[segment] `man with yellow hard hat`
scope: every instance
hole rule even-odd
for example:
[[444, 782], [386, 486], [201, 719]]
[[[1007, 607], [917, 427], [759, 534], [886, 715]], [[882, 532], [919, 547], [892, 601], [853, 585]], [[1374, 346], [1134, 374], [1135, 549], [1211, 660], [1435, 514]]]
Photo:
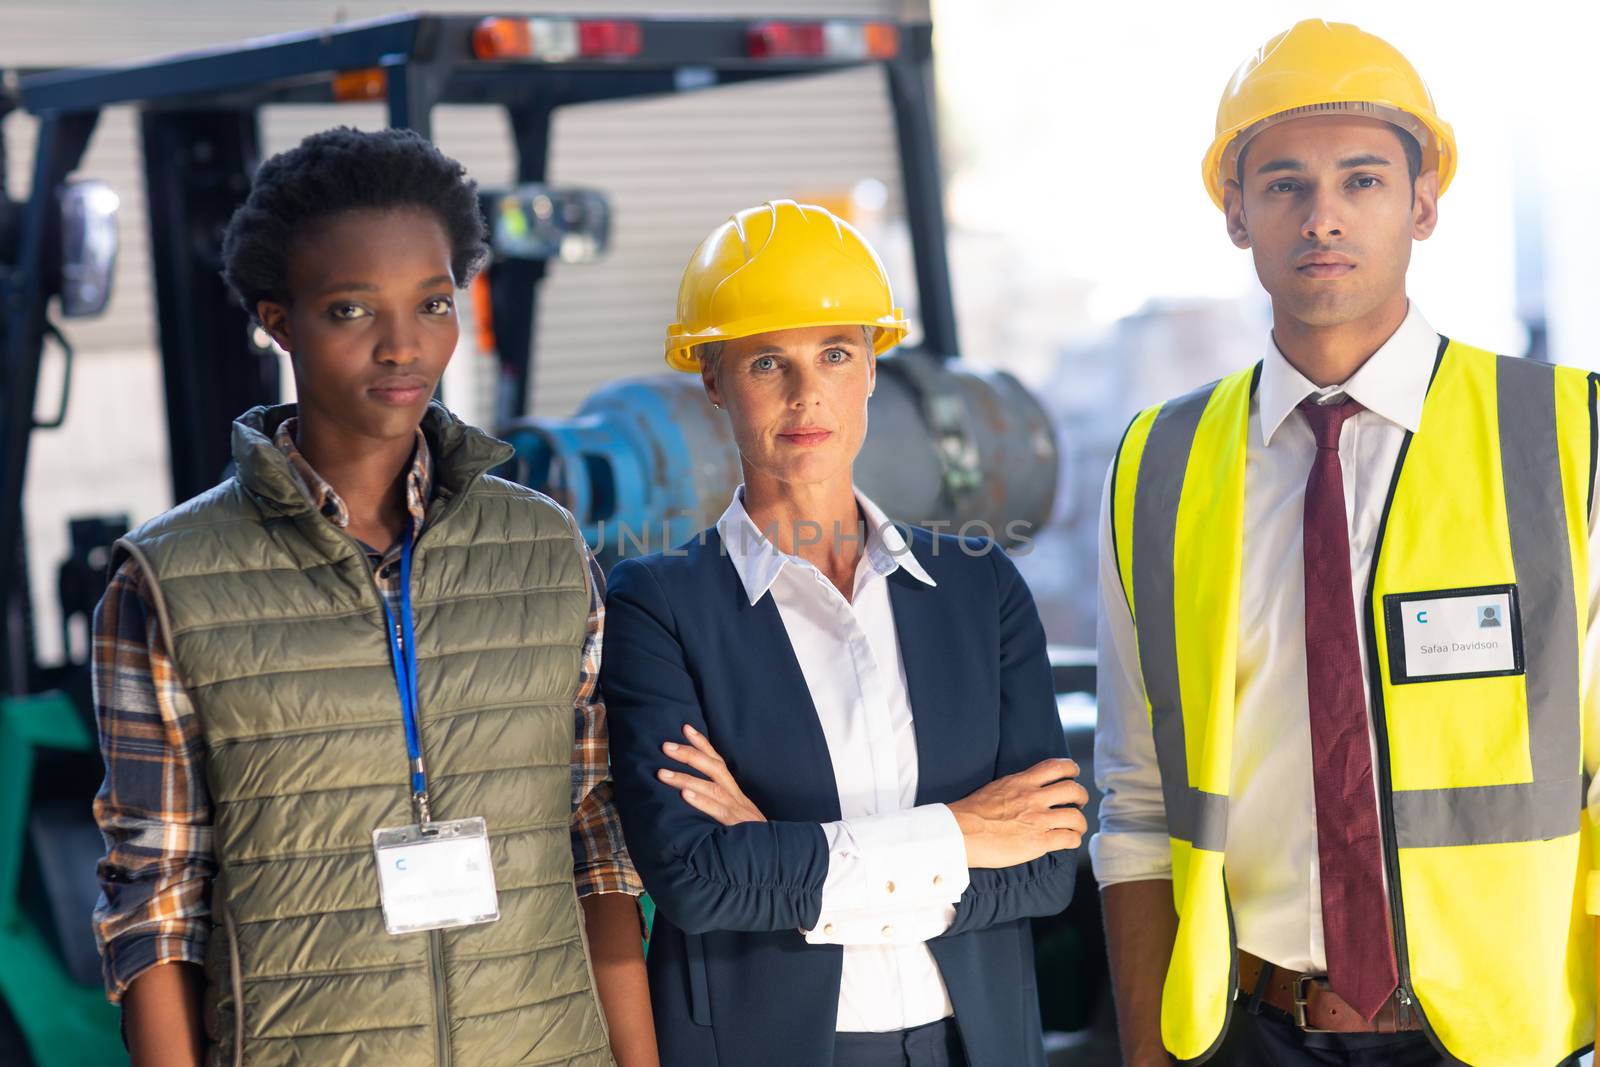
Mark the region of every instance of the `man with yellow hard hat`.
[[1484, 352], [1437, 334], [1406, 295], [1411, 242], [1428, 238], [1457, 163], [1454, 137], [1416, 71], [1394, 47], [1352, 26], [1306, 20], [1269, 41], [1240, 67], [1224, 93], [1202, 176], [1236, 246], [1250, 250], [1274, 316], [1260, 362], [1134, 418], [1108, 475], [1101, 534], [1100, 712], [1095, 763], [1104, 798], [1091, 851], [1103, 898], [1123, 1049], [1128, 1062], [1479, 1064], [1540, 1067], [1566, 1062], [1595, 1040], [1595, 934], [1600, 884], [1591, 874], [1600, 751], [1600, 541], [1595, 522], [1596, 384], [1582, 372]]

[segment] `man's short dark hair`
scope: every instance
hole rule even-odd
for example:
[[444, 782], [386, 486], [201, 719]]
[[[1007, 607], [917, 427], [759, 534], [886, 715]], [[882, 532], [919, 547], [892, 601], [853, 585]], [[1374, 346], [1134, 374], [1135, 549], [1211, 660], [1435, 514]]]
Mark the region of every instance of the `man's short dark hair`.
[[[1409, 181], [1413, 186], [1422, 169], [1422, 150], [1419, 142], [1410, 132], [1391, 123], [1390, 126], [1401, 142], [1406, 161]], [[1239, 151], [1236, 161], [1235, 179], [1242, 187], [1244, 183], [1244, 174], [1246, 159], [1252, 142], [1247, 142]]]
[[248, 198], [233, 214], [223, 237], [223, 279], [252, 318], [259, 300], [287, 300], [287, 262], [294, 243], [310, 225], [350, 210], [422, 209], [436, 214], [451, 244], [451, 266], [457, 285], [466, 286], [488, 255], [485, 223], [479, 208], [476, 185], [462, 166], [413, 130], [393, 129], [366, 132], [342, 126], [311, 135], [294, 148], [271, 157], [256, 171]]

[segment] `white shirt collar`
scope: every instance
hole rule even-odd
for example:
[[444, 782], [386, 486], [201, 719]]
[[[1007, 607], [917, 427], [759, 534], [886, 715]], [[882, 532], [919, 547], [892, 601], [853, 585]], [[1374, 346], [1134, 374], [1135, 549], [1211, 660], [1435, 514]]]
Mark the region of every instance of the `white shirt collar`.
[[[716, 525], [724, 550], [734, 565], [751, 605], [755, 604], [767, 593], [787, 564], [811, 567], [807, 561], [780, 551], [757, 527], [742, 503], [743, 488], [741, 484]], [[865, 560], [878, 575], [885, 576], [902, 567], [913, 577], [929, 586], [937, 585], [916, 558], [900, 529], [860, 489], [855, 489], [855, 498], [864, 518], [866, 529]]]
[[1270, 337], [1258, 388], [1262, 443], [1269, 446], [1277, 430], [1304, 398], [1344, 393], [1379, 416], [1413, 433], [1419, 431], [1423, 407], [1441, 339], [1412, 302], [1405, 318], [1393, 335], [1342, 385], [1320, 388], [1307, 379], [1287, 361]]

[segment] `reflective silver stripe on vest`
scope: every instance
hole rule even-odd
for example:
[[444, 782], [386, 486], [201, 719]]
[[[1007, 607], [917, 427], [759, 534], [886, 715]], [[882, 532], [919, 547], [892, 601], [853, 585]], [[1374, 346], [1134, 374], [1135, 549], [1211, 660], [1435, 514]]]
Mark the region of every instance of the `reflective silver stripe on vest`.
[[1224, 850], [1228, 797], [1200, 791], [1189, 784], [1177, 654], [1174, 597], [1174, 561], [1177, 515], [1187, 465], [1198, 424], [1217, 382], [1163, 405], [1156, 416], [1147, 439], [1137, 479], [1132, 526], [1132, 576], [1140, 665], [1152, 714], [1153, 732], [1170, 836], [1211, 852]]
[[1571, 777], [1564, 779], [1538, 780], [1531, 783], [1475, 787], [1397, 791], [1393, 795], [1397, 843], [1402, 849], [1547, 840], [1575, 833], [1579, 827], [1579, 812], [1582, 801], [1581, 778]]
[[1522, 626], [1532, 782], [1479, 787], [1394, 792], [1397, 839], [1400, 847], [1427, 847], [1546, 840], [1577, 833], [1584, 800], [1579, 709], [1579, 653], [1571, 559], [1557, 435], [1554, 366], [1502, 356], [1497, 359], [1498, 417], [1504, 491]]

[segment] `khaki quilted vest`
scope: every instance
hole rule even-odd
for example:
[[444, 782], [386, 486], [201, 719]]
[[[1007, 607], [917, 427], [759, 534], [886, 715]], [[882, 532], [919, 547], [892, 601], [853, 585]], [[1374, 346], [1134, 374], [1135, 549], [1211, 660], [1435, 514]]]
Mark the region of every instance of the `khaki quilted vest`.
[[434, 405], [422, 423], [435, 458], [435, 494], [414, 554], [412, 591], [419, 670], [420, 729], [436, 820], [483, 816], [489, 829], [502, 917], [496, 923], [395, 937], [384, 930], [371, 839], [373, 829], [412, 823], [406, 751], [380, 596], [358, 544], [311, 508], [271, 435], [293, 406], [252, 409], [233, 426], [236, 476], [140, 528], [118, 544], [118, 559], [134, 556], [144, 568], [181, 682], [193, 700], [203, 730], [219, 873], [214, 886], [206, 1013], [214, 1067], [244, 1063], [254, 1067], [498, 1067], [515, 1064], [611, 1065], [612, 1061], [585, 951], [570, 845], [570, 768], [575, 697], [588, 608], [588, 573], [570, 516], [546, 497], [484, 473], [510, 456], [510, 449]]

